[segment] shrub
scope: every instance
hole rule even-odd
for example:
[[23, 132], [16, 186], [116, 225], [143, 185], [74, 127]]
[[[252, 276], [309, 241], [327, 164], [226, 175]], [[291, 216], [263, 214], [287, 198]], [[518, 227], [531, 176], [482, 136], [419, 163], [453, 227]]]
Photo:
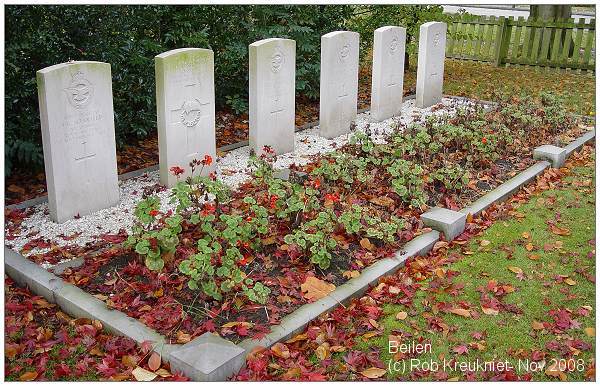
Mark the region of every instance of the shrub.
[[212, 48], [215, 53], [215, 83], [217, 108], [228, 106], [240, 113], [247, 109], [247, 81], [248, 44], [258, 40], [271, 37], [291, 38], [297, 41], [296, 90], [309, 98], [318, 97], [319, 80], [320, 35], [344, 27], [345, 20], [351, 16], [352, 7], [343, 5], [337, 6], [311, 5], [301, 6], [281, 5], [258, 6], [226, 5], [180, 6], [162, 5], [124, 6], [120, 5], [100, 6], [63, 5], [59, 6], [36, 5], [32, 6], [11, 5], [6, 7], [5, 80], [5, 106], [6, 121], [5, 158], [7, 175], [17, 164], [40, 168], [43, 163], [35, 71], [45, 67], [71, 60], [96, 60], [110, 63], [112, 67], [116, 138], [119, 146], [132, 137], [143, 138], [156, 129], [154, 56], [168, 50], [184, 47]]
[[350, 29], [360, 33], [361, 37], [361, 55], [366, 54], [373, 43], [373, 36], [374, 30], [380, 27], [388, 25], [397, 25], [407, 28], [407, 33], [406, 52], [411, 55], [418, 53], [418, 38], [420, 25], [426, 22], [433, 21], [449, 21], [450, 15], [444, 15], [442, 6], [436, 5], [363, 5], [355, 9], [354, 16], [348, 24]]

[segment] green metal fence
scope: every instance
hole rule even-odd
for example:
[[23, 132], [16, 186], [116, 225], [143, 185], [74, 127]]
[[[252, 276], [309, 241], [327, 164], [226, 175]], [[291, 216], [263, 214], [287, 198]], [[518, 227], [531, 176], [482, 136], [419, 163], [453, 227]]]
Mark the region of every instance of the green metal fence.
[[509, 17], [480, 16], [466, 14], [457, 17], [449, 26], [448, 41], [446, 51], [446, 56], [452, 58], [492, 62], [497, 65], [514, 64], [563, 68], [589, 70], [595, 70], [595, 18], [588, 23], [582, 18], [577, 21], [571, 20], [548, 21], [526, 20], [522, 17], [516, 19]]

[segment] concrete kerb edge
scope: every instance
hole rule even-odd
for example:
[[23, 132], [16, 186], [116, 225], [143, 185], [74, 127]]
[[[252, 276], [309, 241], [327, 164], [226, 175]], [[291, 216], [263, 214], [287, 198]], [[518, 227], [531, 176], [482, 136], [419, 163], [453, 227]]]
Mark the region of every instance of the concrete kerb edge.
[[331, 310], [336, 307], [347, 302], [353, 298], [360, 296], [367, 290], [369, 286], [375, 283], [382, 277], [391, 274], [403, 266], [405, 261], [413, 256], [426, 254], [439, 239], [439, 232], [432, 231], [417, 237], [409, 242], [392, 257], [381, 260], [373, 264], [361, 272], [359, 276], [348, 281], [337, 288], [327, 296], [313, 303], [305, 304], [290, 314], [284, 317], [279, 325], [273, 327], [273, 331], [260, 340], [247, 339], [238, 344], [249, 353], [257, 346], [268, 347], [282, 340], [288, 339], [300, 331], [320, 315]]
[[[467, 214], [477, 215], [495, 203], [503, 202], [508, 198], [516, 191], [528, 183], [539, 175], [547, 168], [551, 166], [551, 163], [547, 161], [540, 161], [499, 186], [474, 202], [468, 207], [461, 209], [460, 212]], [[588, 142], [595, 138], [595, 130], [584, 134], [565, 147], [567, 151], [567, 159], [574, 152], [582, 147]]]
[[[75, 286], [54, 275], [5, 246], [5, 265], [6, 273], [21, 285], [28, 285], [31, 291], [58, 305], [73, 317], [85, 317], [100, 320], [108, 331], [129, 337], [139, 343], [148, 340], [156, 341], [155, 350], [161, 354], [163, 362], [168, 362], [170, 352], [182, 346], [166, 343], [163, 336], [134, 319], [119, 311], [109, 310], [103, 302]], [[390, 274], [402, 267], [405, 261], [412, 256], [426, 254], [439, 239], [440, 232], [432, 231], [417, 237], [409, 242], [393, 257], [381, 260], [368, 267], [357, 277], [340, 286], [328, 296], [316, 302], [304, 305], [292, 313], [283, 318], [281, 324], [273, 327], [271, 332], [260, 340], [247, 339], [239, 344], [248, 353], [257, 346], [269, 347], [277, 342], [288, 338], [299, 332], [309, 323], [323, 313], [331, 310], [335, 307], [363, 294], [369, 286], [376, 282], [382, 277]], [[479, 199], [469, 207], [465, 208], [460, 212], [476, 215], [494, 203], [502, 201], [543, 172], [551, 164], [546, 161], [540, 161]], [[595, 137], [595, 132], [588, 132], [567, 146], [570, 150], [569, 155]]]
[[568, 158], [571, 154], [580, 149], [588, 142], [594, 139], [595, 137], [595, 130], [591, 130], [593, 131], [589, 131], [569, 144], [569, 145], [565, 146], [565, 150], [567, 151], [567, 156]]
[[5, 273], [21, 286], [27, 287], [35, 294], [43, 297], [50, 302], [56, 304], [66, 313], [73, 317], [99, 320], [108, 331], [117, 335], [128, 337], [140, 344], [145, 341], [154, 341], [154, 351], [161, 354], [163, 362], [167, 362], [169, 358], [169, 353], [179, 345], [167, 344], [165, 338], [157, 332], [138, 321], [117, 310], [109, 310], [105, 303], [72, 284], [66, 282], [61, 278], [49, 272], [38, 265], [5, 246], [4, 251], [4, 257]]

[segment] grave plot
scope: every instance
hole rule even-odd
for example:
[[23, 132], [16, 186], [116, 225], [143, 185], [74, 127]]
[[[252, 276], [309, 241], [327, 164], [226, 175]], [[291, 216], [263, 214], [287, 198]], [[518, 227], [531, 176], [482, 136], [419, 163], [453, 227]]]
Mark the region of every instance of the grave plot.
[[[218, 159], [200, 156], [192, 181], [181, 177], [187, 165], [170, 168], [178, 183], [169, 190], [158, 183], [158, 172], [121, 182], [121, 202], [117, 206], [59, 224], [51, 222], [45, 205], [7, 216], [6, 244], [48, 269], [63, 259], [79, 256], [79, 260], [55, 273], [105, 302], [107, 306], [126, 313], [166, 336], [170, 342], [184, 343], [211, 330], [232, 341], [262, 337], [285, 316], [302, 305], [317, 300], [379, 260], [391, 255], [414, 237], [429, 231], [420, 216], [431, 206], [457, 211], [534, 163], [533, 149], [544, 144], [566, 145], [587, 130], [560, 108], [558, 101], [547, 96], [539, 107], [527, 98], [502, 101], [486, 110], [483, 106], [447, 98], [427, 110], [414, 107], [415, 100], [404, 101], [401, 117], [373, 124], [368, 113], [358, 115], [353, 132], [329, 140], [318, 135], [320, 127], [297, 134], [294, 152], [277, 156], [267, 148], [261, 157], [250, 157], [249, 148], [240, 148]], [[216, 162], [216, 175], [202, 176], [202, 167], [213, 167]]]

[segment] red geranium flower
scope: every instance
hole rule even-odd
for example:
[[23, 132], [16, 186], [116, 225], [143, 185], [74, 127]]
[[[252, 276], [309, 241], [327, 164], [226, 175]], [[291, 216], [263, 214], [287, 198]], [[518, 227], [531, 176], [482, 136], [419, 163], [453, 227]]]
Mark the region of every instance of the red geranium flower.
[[149, 213], [150, 216], [154, 217], [158, 215], [159, 213], [159, 211], [157, 210], [151, 210]]
[[276, 207], [276, 201], [277, 201], [279, 197], [276, 195], [272, 195], [270, 199], [270, 207], [273, 209], [277, 208]]
[[325, 200], [327, 201], [338, 202], [340, 201], [339, 196], [337, 193], [335, 194], [326, 194], [325, 196]]
[[212, 163], [212, 158], [209, 154], [205, 155], [203, 160], [201, 161], [203, 165], [210, 166]]
[[483, 137], [482, 139], [482, 143], [485, 144], [487, 143], [487, 138]]
[[209, 178], [213, 180], [216, 180], [217, 177], [215, 172], [211, 172], [209, 175]]
[[213, 203], [207, 203], [203, 205], [205, 206], [204, 207], [202, 211], [202, 214], [206, 216], [207, 215], [215, 212], [216, 210], [216, 205]]
[[177, 177], [182, 174], [184, 173], [184, 169], [179, 166], [174, 166], [170, 168], [170, 172]]
[[319, 179], [317, 179], [313, 181], [312, 184], [315, 189], [318, 189], [321, 185], [321, 183]]
[[249, 264], [249, 262], [246, 256], [245, 256], [237, 262], [239, 263], [237, 264], [245, 266]]

